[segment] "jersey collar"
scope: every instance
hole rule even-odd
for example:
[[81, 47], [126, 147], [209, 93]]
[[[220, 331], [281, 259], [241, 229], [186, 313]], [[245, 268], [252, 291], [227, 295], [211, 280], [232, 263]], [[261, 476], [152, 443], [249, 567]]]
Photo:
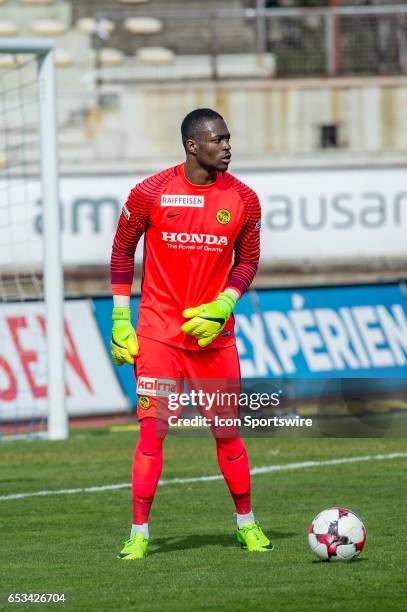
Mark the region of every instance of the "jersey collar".
[[178, 172], [179, 176], [183, 182], [187, 185], [189, 189], [199, 192], [205, 192], [209, 190], [219, 183], [218, 182], [221, 178], [221, 173], [219, 172], [217, 173], [217, 177], [214, 182], [207, 185], [196, 185], [189, 181], [185, 174], [185, 162], [184, 162], [178, 166]]

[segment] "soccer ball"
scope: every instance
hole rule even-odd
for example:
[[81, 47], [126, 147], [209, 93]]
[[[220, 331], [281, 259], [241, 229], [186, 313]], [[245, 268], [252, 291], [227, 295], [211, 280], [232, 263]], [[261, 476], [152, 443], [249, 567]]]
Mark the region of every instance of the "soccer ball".
[[327, 561], [348, 561], [358, 556], [362, 550], [366, 540], [366, 530], [361, 520], [349, 509], [335, 507], [324, 510], [317, 515], [312, 522], [309, 528], [308, 537], [310, 548], [319, 559]]

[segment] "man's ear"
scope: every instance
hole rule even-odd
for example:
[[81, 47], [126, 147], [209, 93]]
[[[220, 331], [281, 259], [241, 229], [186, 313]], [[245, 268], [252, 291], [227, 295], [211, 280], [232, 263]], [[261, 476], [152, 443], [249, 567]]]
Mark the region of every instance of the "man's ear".
[[197, 151], [197, 145], [195, 140], [188, 138], [190, 139], [186, 139], [185, 144], [185, 148], [187, 152], [193, 155], [196, 155]]

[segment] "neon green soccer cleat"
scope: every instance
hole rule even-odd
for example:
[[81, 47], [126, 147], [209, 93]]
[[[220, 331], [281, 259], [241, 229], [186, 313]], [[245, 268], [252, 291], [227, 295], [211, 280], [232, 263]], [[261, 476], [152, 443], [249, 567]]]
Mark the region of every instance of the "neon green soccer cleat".
[[237, 539], [241, 546], [251, 552], [268, 552], [273, 549], [273, 545], [263, 532], [257, 521], [254, 523], [247, 524], [237, 530]]
[[125, 560], [132, 560], [145, 558], [148, 554], [148, 541], [142, 533], [137, 533], [131, 537], [124, 543], [124, 547], [118, 555], [117, 558]]

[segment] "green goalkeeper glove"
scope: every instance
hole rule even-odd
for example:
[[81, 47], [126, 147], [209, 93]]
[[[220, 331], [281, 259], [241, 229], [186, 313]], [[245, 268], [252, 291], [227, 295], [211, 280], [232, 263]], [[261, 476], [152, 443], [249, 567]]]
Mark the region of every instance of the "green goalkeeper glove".
[[219, 294], [216, 300], [208, 304], [203, 304], [198, 307], [193, 308], [189, 308], [183, 311], [183, 316], [191, 320], [183, 324], [181, 328], [184, 332], [197, 338], [199, 347], [206, 347], [217, 337], [224, 327], [235, 307], [237, 300], [229, 293], [224, 292]]
[[134, 364], [134, 356], [136, 356], [139, 348], [136, 334], [131, 322], [131, 313], [129, 307], [114, 307], [112, 313], [112, 320], [113, 322], [110, 346], [113, 360], [119, 367], [125, 363]]

